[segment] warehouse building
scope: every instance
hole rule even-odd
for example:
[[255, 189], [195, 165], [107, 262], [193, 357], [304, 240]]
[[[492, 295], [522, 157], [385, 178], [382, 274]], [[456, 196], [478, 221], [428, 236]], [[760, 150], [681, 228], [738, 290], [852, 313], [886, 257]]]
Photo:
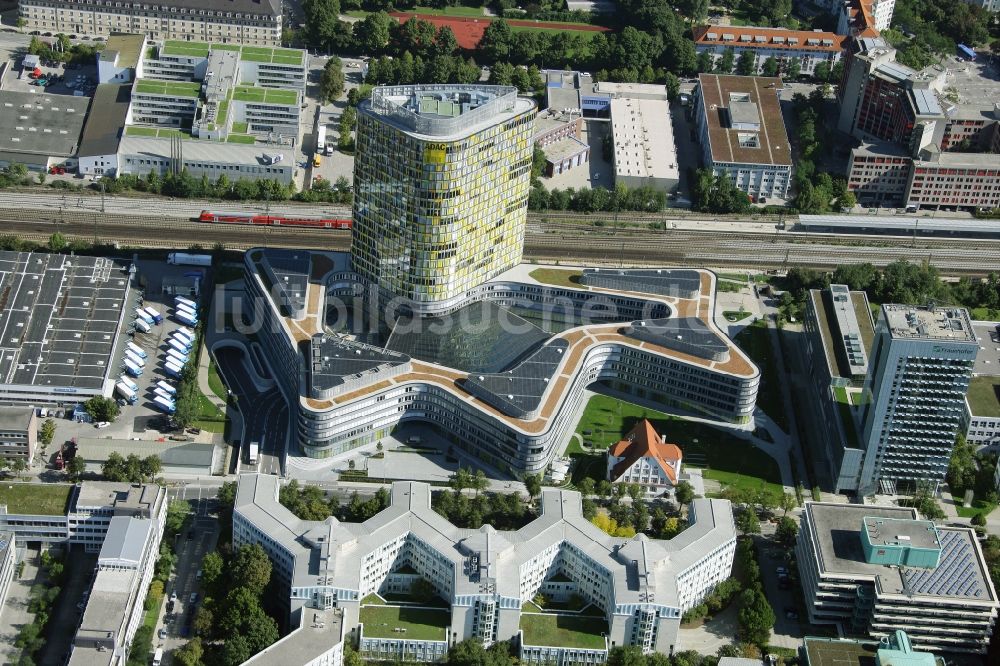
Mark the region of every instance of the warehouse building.
[[130, 313], [131, 281], [129, 270], [124, 264], [108, 258], [35, 253], [0, 252], [0, 293], [6, 294], [0, 308], [0, 403], [68, 407], [95, 396], [111, 394], [119, 368], [114, 358], [114, 351], [120, 340], [125, 316]]
[[[670, 653], [682, 649], [679, 626], [682, 613], [699, 603], [731, 573], [736, 537], [731, 505], [727, 500], [695, 499], [690, 508], [690, 526], [672, 540], [653, 540], [641, 534], [629, 539], [610, 537], [583, 517], [579, 493], [549, 489], [542, 493], [540, 517], [514, 532], [497, 531], [487, 524], [479, 529], [460, 529], [432, 510], [430, 486], [414, 482], [393, 483], [390, 506], [362, 524], [300, 520], [279, 503], [279, 477], [247, 473], [240, 477], [233, 519], [233, 545], [260, 544], [272, 559], [275, 576], [288, 594], [291, 619], [336, 609], [342, 612], [342, 635], [354, 630], [364, 657], [382, 660], [395, 656], [405, 661], [438, 661], [459, 641], [476, 638], [486, 644], [519, 638], [521, 660], [530, 663], [603, 663], [612, 645], [637, 645], [642, 651]], [[369, 594], [409, 594], [413, 584], [424, 579], [447, 604], [432, 624], [440, 627], [436, 636], [406, 637], [375, 620], [400, 609], [391, 605], [370, 606]], [[581, 627], [579, 643], [539, 642], [538, 624], [546, 618], [521, 611], [539, 592], [564, 601], [577, 594], [601, 612], [581, 624], [562, 616], [559, 622]]]
[[102, 466], [113, 452], [124, 456], [135, 454], [142, 459], [154, 454], [161, 460], [163, 473], [173, 476], [208, 476], [222, 472], [225, 455], [225, 449], [210, 442], [190, 442], [137, 440], [91, 437], [85, 437], [77, 439], [78, 447], [77, 455], [82, 457], [86, 464], [87, 471], [99, 473]]
[[90, 113], [84, 126], [81, 143], [78, 154], [78, 173], [88, 176], [101, 176], [105, 174], [116, 175], [118, 168], [118, 150], [121, 139], [124, 134], [131, 101], [131, 84], [98, 84], [94, 97]]
[[898, 630], [905, 631], [916, 649], [938, 652], [986, 653], [1000, 605], [975, 533], [972, 529], [939, 526], [919, 519], [915, 508], [806, 502], [796, 550], [810, 624], [837, 624], [845, 634], [879, 639]]
[[767, 203], [770, 198], [787, 199], [791, 182], [792, 163], [790, 146], [783, 119], [778, 95], [783, 83], [779, 78], [732, 76], [700, 74], [696, 94], [696, 119], [704, 166], [716, 176], [727, 175], [739, 189], [760, 203]]
[[286, 185], [292, 181], [295, 166], [293, 150], [278, 146], [260, 146], [197, 140], [175, 140], [164, 138], [127, 135], [120, 142], [118, 152], [119, 173], [144, 176], [153, 171], [161, 175], [168, 173], [178, 173], [185, 169], [194, 178], [199, 179], [204, 175], [213, 181], [224, 175], [233, 183], [241, 179], [254, 180], [264, 179], [274, 180]]
[[638, 96], [621, 96], [612, 98], [610, 106], [611, 112], [611, 127], [614, 147], [613, 161], [616, 184], [620, 183], [629, 188], [647, 187], [666, 192], [673, 192], [678, 185], [680, 174], [669, 104], [664, 93], [663, 99], [654, 99]]
[[146, 48], [147, 43], [144, 35], [138, 34], [125, 34], [113, 33], [107, 40], [104, 49], [97, 54], [98, 78], [98, 84], [125, 84], [130, 83], [141, 76], [141, 60]]
[[26, 166], [29, 170], [45, 172], [53, 165], [75, 165], [75, 160], [90, 100], [86, 97], [0, 90], [0, 169], [16, 163]]

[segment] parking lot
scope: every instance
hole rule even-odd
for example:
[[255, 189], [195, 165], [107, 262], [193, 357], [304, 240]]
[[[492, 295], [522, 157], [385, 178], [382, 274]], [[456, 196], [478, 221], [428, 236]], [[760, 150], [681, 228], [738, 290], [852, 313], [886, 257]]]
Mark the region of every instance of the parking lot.
[[[22, 70], [20, 57], [17, 57], [3, 77], [2, 89], [23, 92], [48, 92], [54, 94], [92, 96], [97, 84], [95, 65], [82, 65], [48, 62], [40, 65], [41, 76], [36, 79], [29, 77], [29, 72]], [[43, 81], [47, 85], [40, 85]]]
[[[79, 423], [65, 419], [57, 420], [56, 442], [66, 441], [76, 437], [88, 437], [101, 436], [119, 439], [157, 439], [166, 425], [163, 411], [154, 402], [157, 381], [164, 381], [176, 388], [177, 379], [169, 376], [165, 369], [165, 363], [170, 347], [168, 340], [172, 333], [182, 326], [174, 318], [174, 295], [163, 293], [164, 285], [186, 280], [183, 275], [205, 270], [188, 266], [173, 266], [161, 261], [140, 260], [137, 269], [137, 282], [129, 293], [121, 334], [112, 356], [113, 379], [123, 375], [137, 387], [138, 400], [132, 405], [120, 400], [120, 416], [115, 422], [107, 425], [83, 422]], [[144, 307], [152, 307], [164, 317], [161, 323], [151, 325], [149, 332], [143, 332], [135, 327], [134, 311], [140, 304]], [[146, 356], [143, 360], [142, 374], [137, 377], [128, 376], [125, 365], [126, 347], [129, 341], [138, 346]], [[197, 363], [197, 349], [188, 353], [189, 363]], [[53, 447], [48, 450], [51, 458], [59, 447]], [[115, 398], [122, 398], [116, 390]]]

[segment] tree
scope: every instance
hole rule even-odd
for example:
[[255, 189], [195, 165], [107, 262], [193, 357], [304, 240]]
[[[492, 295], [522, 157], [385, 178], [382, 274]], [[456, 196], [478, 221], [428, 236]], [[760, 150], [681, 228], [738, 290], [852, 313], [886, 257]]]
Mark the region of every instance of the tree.
[[695, 495], [694, 489], [688, 481], [681, 480], [676, 486], [674, 490], [674, 497], [678, 504], [682, 506], [689, 504], [694, 499]]
[[821, 82], [825, 82], [829, 80], [831, 74], [829, 65], [826, 61], [821, 61], [814, 66], [813, 78]]
[[56, 430], [56, 424], [54, 420], [48, 417], [43, 423], [39, 435], [39, 439], [43, 447], [50, 445], [54, 438]]
[[783, 492], [779, 504], [780, 507], [783, 511], [783, 515], [787, 515], [788, 511], [792, 510], [798, 506], [797, 498], [792, 494]]
[[124, 468], [125, 464], [125, 458], [116, 451], [112, 451], [102, 465], [102, 474], [107, 480], [115, 482], [122, 482], [127, 481]]
[[157, 474], [161, 473], [162, 467], [162, 461], [157, 455], [153, 454], [142, 459], [140, 464], [141, 476], [140, 481], [148, 479], [149, 480], [153, 480]]
[[367, 15], [363, 20], [354, 24], [353, 32], [356, 45], [363, 52], [373, 56], [380, 55], [384, 50], [390, 41], [391, 29], [396, 22], [384, 11], [379, 11]]
[[838, 197], [835, 203], [836, 209], [839, 211], [849, 211], [857, 205], [857, 199], [855, 194], [849, 190], [846, 191]]
[[761, 531], [759, 519], [755, 510], [751, 507], [745, 507], [738, 515], [736, 521], [736, 525], [742, 534], [759, 534]]
[[598, 481], [596, 488], [596, 492], [601, 499], [606, 499], [610, 496], [613, 491], [612, 483], [606, 479], [602, 479]]
[[76, 455], [67, 462], [65, 468], [68, 478], [72, 481], [78, 481], [86, 470], [86, 463], [82, 456]]
[[740, 640], [760, 646], [768, 645], [775, 618], [773, 610], [759, 587], [745, 589], [741, 594], [741, 607], [738, 614]]
[[793, 57], [787, 63], [785, 74], [786, 78], [794, 80], [800, 76], [801, 70], [801, 59], [797, 57]]
[[523, 481], [527, 492], [530, 498], [534, 498], [541, 494], [542, 480], [539, 474], [529, 474], [524, 477]]
[[302, 4], [305, 15], [305, 22], [308, 42], [314, 47], [328, 49], [337, 41], [338, 34], [341, 29], [339, 25], [340, 4], [338, 0], [305, 0]]
[[487, 62], [492, 63], [500, 61], [507, 61], [514, 41], [513, 33], [508, 23], [501, 18], [490, 22], [477, 46], [477, 51]]
[[331, 57], [326, 64], [321, 77], [320, 90], [320, 98], [323, 103], [330, 103], [334, 101], [343, 94], [345, 85], [345, 77], [343, 69], [343, 64], [340, 58], [336, 57]]
[[754, 51], [750, 50], [745, 50], [740, 55], [736, 64], [736, 73], [743, 76], [754, 75], [756, 68], [756, 59]]
[[232, 579], [237, 586], [245, 588], [258, 596], [262, 593], [270, 580], [272, 571], [272, 565], [266, 553], [259, 544], [242, 545], [235, 553], [230, 566]]
[[967, 442], [963, 434], [959, 433], [952, 451], [946, 476], [946, 480], [953, 494], [960, 501], [959, 495], [963, 494], [966, 489], [972, 488], [975, 484], [977, 469], [977, 463], [975, 457], [975, 446]]
[[174, 535], [180, 533], [189, 514], [191, 509], [190, 505], [187, 501], [181, 500], [173, 500], [168, 504], [165, 522], [165, 530], [167, 534]]
[[87, 413], [96, 421], [103, 421], [112, 422], [118, 417], [120, 410], [118, 405], [115, 400], [99, 396], [94, 396], [84, 403], [84, 407]]
[[478, 497], [480, 492], [486, 490], [489, 486], [489, 481], [482, 469], [477, 469], [475, 473], [471, 478], [471, 486], [475, 491], [476, 496]]
[[221, 555], [218, 551], [213, 550], [205, 555], [202, 561], [201, 567], [203, 584], [210, 589], [217, 582], [221, 580], [224, 567], [224, 561]]
[[457, 493], [461, 493], [463, 490], [472, 486], [472, 476], [469, 470], [463, 467], [459, 467], [449, 480], [449, 484]]
[[67, 247], [68, 243], [65, 237], [59, 232], [55, 232], [49, 237], [48, 244], [49, 250], [54, 253], [58, 253], [62, 251]]
[[594, 494], [596, 484], [593, 478], [588, 477], [584, 477], [581, 481], [576, 484], [577, 490], [585, 497], [589, 496]]
[[778, 62], [774, 56], [769, 56], [764, 62], [762, 66], [762, 75], [768, 77], [774, 77], [778, 75], [779, 66]]
[[979, 512], [974, 515], [971, 519], [971, 524], [978, 527], [985, 527], [987, 524], [987, 520], [986, 516], [983, 512]]
[[174, 652], [173, 661], [181, 666], [200, 666], [204, 651], [200, 638], [195, 638]]
[[721, 74], [730, 74], [733, 72], [735, 61], [735, 52], [731, 47], [727, 47], [723, 52], [723, 53], [717, 64], [717, 71]]
[[441, 26], [438, 30], [434, 40], [434, 44], [438, 52], [443, 55], [450, 56], [458, 50], [458, 44], [457, 39], [452, 29], [448, 26]]
[[784, 545], [790, 547], [794, 545], [798, 532], [798, 525], [795, 520], [787, 516], [782, 516], [779, 520], [776, 532], [777, 539]]
[[645, 666], [646, 657], [639, 646], [616, 646], [609, 651], [607, 659], [607, 666]]

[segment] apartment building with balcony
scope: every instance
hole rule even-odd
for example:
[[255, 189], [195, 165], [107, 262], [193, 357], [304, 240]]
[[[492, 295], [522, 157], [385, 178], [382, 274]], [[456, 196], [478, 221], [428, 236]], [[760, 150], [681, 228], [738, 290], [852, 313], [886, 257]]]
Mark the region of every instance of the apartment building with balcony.
[[737, 60], [747, 50], [755, 55], [754, 74], [759, 74], [766, 60], [773, 57], [779, 64], [779, 73], [786, 74], [791, 61], [798, 60], [801, 75], [813, 75], [817, 65], [824, 63], [831, 68], [843, 57], [847, 37], [836, 33], [819, 31], [798, 31], [781, 28], [746, 26], [715, 26], [707, 25], [693, 28], [693, 37], [697, 53], [710, 53], [714, 65], [730, 49]]

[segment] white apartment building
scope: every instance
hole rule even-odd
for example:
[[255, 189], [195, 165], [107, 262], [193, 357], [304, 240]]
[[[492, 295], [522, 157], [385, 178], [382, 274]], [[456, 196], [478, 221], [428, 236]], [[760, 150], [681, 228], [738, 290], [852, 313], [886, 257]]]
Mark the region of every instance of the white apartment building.
[[25, 21], [25, 30], [107, 38], [113, 33], [143, 34], [152, 39], [164, 39], [272, 46], [279, 46], [281, 42], [282, 13], [280, 3], [275, 0], [162, 0], [154, 4], [144, 0], [123, 2], [114, 0], [19, 0], [19, 17]]
[[696, 119], [704, 164], [715, 176], [728, 175], [738, 189], [745, 192], [757, 202], [764, 203], [773, 198], [786, 199], [789, 193], [792, 169], [791, 150], [784, 125], [778, 94], [782, 85], [781, 78], [731, 76], [700, 74], [696, 94]]
[[711, 53], [713, 64], [717, 63], [728, 50], [732, 50], [735, 63], [745, 51], [752, 52], [755, 57], [754, 74], [759, 74], [765, 62], [772, 57], [777, 61], [780, 73], [785, 74], [792, 60], [798, 60], [801, 75], [812, 75], [817, 65], [825, 62], [831, 69], [844, 55], [846, 37], [830, 32], [796, 31], [778, 28], [743, 26], [698, 26], [693, 31], [696, 53]]
[[944, 478], [957, 432], [961, 426], [969, 384], [979, 345], [967, 311], [962, 308], [929, 308], [885, 303], [877, 324], [864, 391], [865, 404], [861, 416], [861, 448], [864, 452], [857, 489], [861, 495], [877, 491], [894, 493], [899, 482], [911, 485], [920, 482], [940, 483]]
[[112, 517], [97, 562], [97, 568], [83, 614], [72, 645], [68, 666], [118, 666], [125, 663], [137, 629], [142, 624], [145, 613], [144, 604], [159, 553], [165, 510], [160, 517], [146, 518], [119, 515]]
[[1000, 605], [974, 530], [939, 526], [919, 519], [915, 509], [884, 506], [806, 502], [796, 549], [806, 606], [810, 624], [837, 624], [845, 634], [877, 640], [898, 630], [906, 631], [915, 647], [932, 652], [986, 653]]
[[234, 546], [259, 542], [272, 559], [277, 577], [288, 587], [290, 619], [336, 610], [342, 622], [341, 635], [363, 624], [368, 594], [402, 592], [422, 577], [450, 605], [440, 618], [443, 630], [438, 640], [417, 640], [391, 635], [368, 634], [362, 625], [359, 636], [362, 653], [376, 659], [396, 655], [407, 660], [435, 661], [443, 657], [451, 644], [475, 636], [487, 643], [514, 638], [524, 632], [522, 606], [542, 591], [566, 597], [575, 593], [604, 610], [607, 628], [604, 649], [538, 645], [522, 640], [522, 660], [603, 662], [611, 645], [634, 645], [667, 653], [680, 649], [678, 632], [680, 616], [731, 574], [736, 535], [729, 501], [698, 499], [691, 505], [690, 526], [671, 541], [652, 540], [642, 534], [630, 539], [610, 537], [583, 518], [579, 493], [546, 489], [541, 497], [541, 516], [516, 532], [500, 532], [487, 525], [477, 530], [456, 528], [432, 509], [429, 485], [413, 482], [396, 482], [391, 489], [391, 506], [362, 524], [300, 521], [278, 502], [280, 480], [274, 476], [247, 474], [240, 477], [234, 514]]

